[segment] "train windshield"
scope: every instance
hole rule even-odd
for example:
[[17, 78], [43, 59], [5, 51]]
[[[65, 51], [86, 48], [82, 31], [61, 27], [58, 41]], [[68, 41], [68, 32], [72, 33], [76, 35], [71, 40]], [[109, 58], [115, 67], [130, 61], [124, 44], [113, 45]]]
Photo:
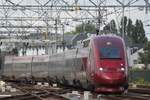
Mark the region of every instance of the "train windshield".
[[103, 59], [121, 59], [120, 50], [119, 48], [113, 47], [102, 47], [104, 48], [100, 48], [100, 58]]

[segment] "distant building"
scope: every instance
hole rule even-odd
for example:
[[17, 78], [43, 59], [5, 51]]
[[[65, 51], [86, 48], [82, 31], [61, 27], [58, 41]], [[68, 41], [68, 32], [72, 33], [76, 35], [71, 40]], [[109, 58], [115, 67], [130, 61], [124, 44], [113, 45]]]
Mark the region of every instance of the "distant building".
[[128, 59], [129, 66], [132, 66], [133, 67], [137, 65], [137, 64], [141, 64], [139, 62], [139, 53], [143, 53], [144, 52], [143, 49], [143, 45], [141, 44], [133, 44], [135, 45], [130, 45], [132, 46], [127, 47]]
[[72, 47], [72, 40], [75, 35], [73, 34], [64, 34], [64, 38], [65, 44], [68, 49], [71, 49]]
[[[62, 36], [61, 34], [52, 33], [48, 33], [45, 32], [41, 33], [35, 33], [37, 34], [33, 33], [27, 36], [26, 37], [28, 39], [36, 39], [47, 40], [45, 39], [52, 40], [57, 40], [55, 39], [59, 40], [63, 37]], [[25, 39], [25, 35], [24, 37]]]
[[72, 39], [72, 45], [75, 46], [77, 45], [77, 41], [81, 41], [88, 38], [88, 37], [87, 33], [83, 33], [75, 35]]

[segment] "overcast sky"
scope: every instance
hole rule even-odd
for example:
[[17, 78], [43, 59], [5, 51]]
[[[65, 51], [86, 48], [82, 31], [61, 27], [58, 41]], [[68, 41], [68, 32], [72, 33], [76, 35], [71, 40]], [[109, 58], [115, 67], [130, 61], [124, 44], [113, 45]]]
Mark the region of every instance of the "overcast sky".
[[[150, 35], [148, 35], [150, 32], [150, 26], [145, 26], [150, 24], [150, 10], [146, 15], [145, 10], [145, 8], [125, 8], [125, 16], [129, 17], [130, 18], [135, 22], [136, 19], [141, 19], [144, 23], [144, 27], [146, 31], [148, 37], [150, 40]], [[12, 17], [25, 17], [30, 16], [28, 17], [40, 16], [38, 14], [33, 12], [29, 10], [25, 10], [23, 13], [21, 10], [10, 10], [9, 8], [8, 12], [11, 18]], [[75, 1], [79, 1], [77, 3], [77, 5], [93, 5], [90, 1], [90, 0], [50, 0], [51, 1], [52, 1], [58, 5], [64, 5], [68, 4], [71, 5], [75, 5]], [[48, 2], [49, 0], [9, 0], [10, 1], [13, 3], [21, 5], [37, 5], [41, 4], [42, 5]], [[69, 12], [70, 16], [72, 16], [75, 18], [81, 18], [91, 17], [87, 12], [83, 11], [75, 11], [73, 12]], [[63, 23], [67, 23], [70, 25], [66, 26], [64, 27], [66, 27], [65, 31], [70, 31], [74, 29], [76, 25], [78, 25], [80, 22], [73, 21], [68, 19], [69, 20], [63, 20]], [[121, 10], [122, 8], [119, 9], [120, 13], [115, 14], [115, 13], [108, 16], [107, 17], [106, 23], [110, 21], [111, 19], [115, 19], [118, 24], [122, 15], [122, 11]], [[119, 0], [126, 5], [129, 1], [133, 1], [131, 2], [132, 4], [130, 5], [145, 5], [145, 4], [144, 0]], [[105, 5], [121, 5], [115, 0], [105, 0], [104, 6]], [[0, 4], [11, 5], [13, 5], [9, 2], [6, 2], [6, 0], [0, 0]], [[61, 14], [60, 12], [60, 17], [67, 17], [69, 16], [66, 12], [62, 12]], [[0, 11], [0, 17], [4, 17], [5, 12], [2, 8]], [[32, 21], [35, 25], [44, 24], [46, 24], [39, 21], [37, 22]], [[53, 13], [53, 16], [52, 15], [49, 11], [48, 14], [48, 16], [56, 17], [57, 16], [56, 13]], [[100, 1], [104, 1], [102, 0], [92, 0], [95, 4], [99, 4]], [[109, 8], [107, 12], [114, 12], [114, 8], [111, 8], [110, 10]], [[22, 24], [15, 21], [11, 22], [14, 24]], [[96, 12], [92, 12], [90, 13], [96, 16], [98, 15], [94, 13]], [[46, 5], [50, 5], [53, 3], [51, 2], [50, 2]], [[43, 13], [41, 10], [41, 14]], [[118, 10], [118, 8], [115, 9]], [[3, 23], [2, 20], [1, 23]], [[22, 23], [25, 24], [27, 23]], [[50, 23], [53, 24], [55, 23]], [[57, 2], [54, 2], [55, 1]]]

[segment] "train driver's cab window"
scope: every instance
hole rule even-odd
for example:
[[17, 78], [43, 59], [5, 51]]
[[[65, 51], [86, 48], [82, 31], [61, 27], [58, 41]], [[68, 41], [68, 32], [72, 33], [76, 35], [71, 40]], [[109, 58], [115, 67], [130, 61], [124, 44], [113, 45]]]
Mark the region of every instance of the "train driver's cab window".
[[115, 47], [103, 47], [101, 48], [100, 49], [100, 58], [103, 59], [120, 59], [121, 57], [120, 53], [120, 49]]

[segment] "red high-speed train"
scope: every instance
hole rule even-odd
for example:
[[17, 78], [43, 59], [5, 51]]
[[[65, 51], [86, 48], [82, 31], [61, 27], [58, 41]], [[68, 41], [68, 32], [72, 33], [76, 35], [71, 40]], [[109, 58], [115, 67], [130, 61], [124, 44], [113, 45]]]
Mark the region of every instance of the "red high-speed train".
[[98, 36], [91, 39], [89, 47], [89, 56], [88, 56], [86, 72], [88, 74], [88, 78], [91, 83], [96, 87], [95, 90], [95, 91], [108, 92], [120, 92], [125, 90], [128, 86], [128, 73], [127, 75], [128, 70], [128, 66], [125, 47], [124, 41], [121, 38], [117, 36], [112, 36], [106, 35], [104, 36]]
[[34, 77], [34, 79], [39, 78], [49, 78], [49, 80], [63, 84], [73, 85], [76, 86], [80, 86], [87, 89], [97, 91], [95, 92], [108, 93], [121, 93], [128, 88], [128, 66], [126, 54], [125, 44], [123, 40], [123, 39], [118, 36], [112, 35], [99, 35], [94, 37], [90, 39], [82, 42], [85, 47], [86, 48], [80, 48], [66, 51], [63, 53], [54, 54], [50, 56], [49, 55], [37, 56], [15, 57], [5, 57], [5, 63], [3, 68], [1, 68], [3, 71], [2, 75], [6, 77], [10, 77], [13, 76], [13, 78], [17, 79], [21, 79], [25, 77]]

